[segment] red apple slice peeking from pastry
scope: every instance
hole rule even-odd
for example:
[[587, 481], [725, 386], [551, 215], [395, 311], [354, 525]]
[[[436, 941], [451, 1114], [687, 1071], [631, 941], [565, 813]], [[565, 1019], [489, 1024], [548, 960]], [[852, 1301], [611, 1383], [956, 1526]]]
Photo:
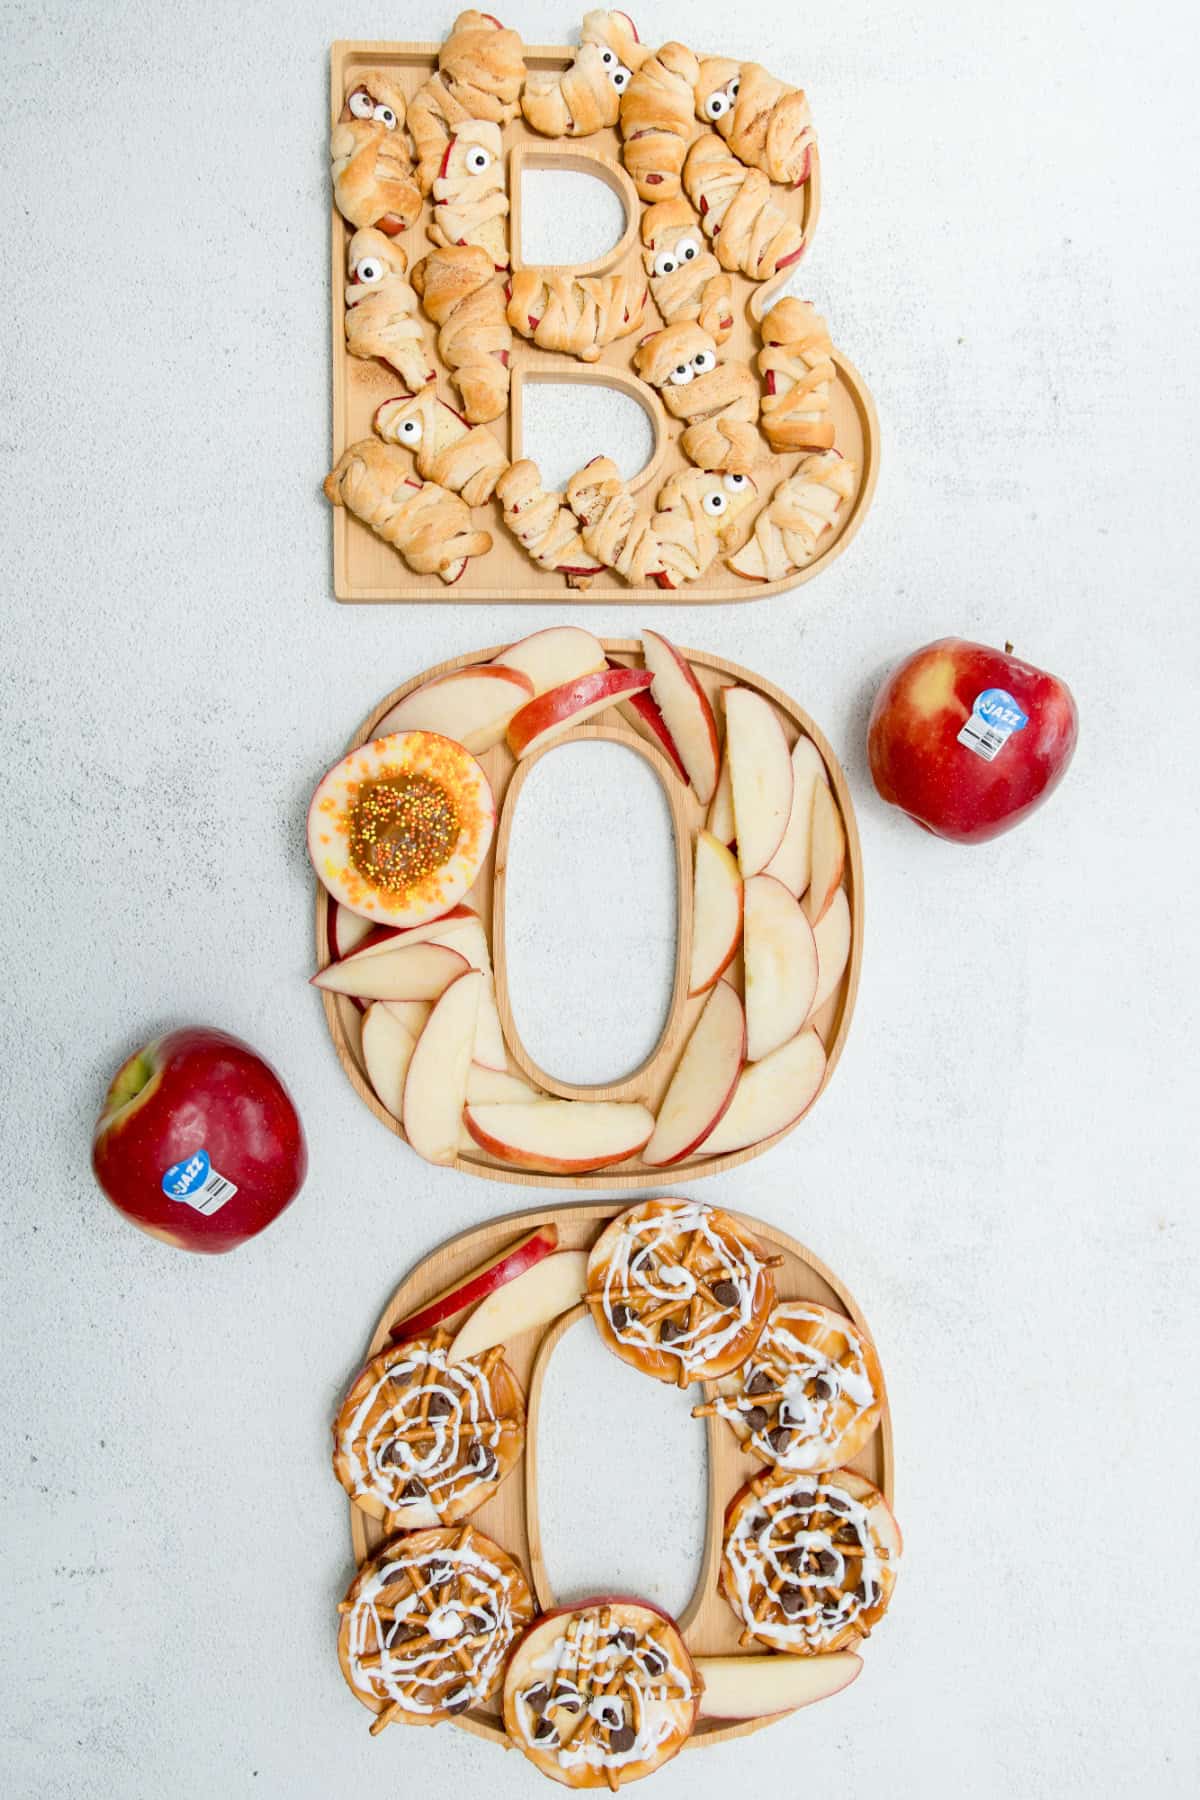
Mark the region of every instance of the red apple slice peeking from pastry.
[[447, 988], [435, 1006], [412, 1054], [404, 1089], [402, 1119], [404, 1132], [412, 1148], [430, 1163], [450, 1164], [458, 1153], [459, 1133], [484, 978], [481, 972], [468, 970]]
[[463, 668], [435, 679], [401, 699], [378, 724], [377, 735], [416, 730], [435, 732], [463, 745], [472, 755], [480, 755], [502, 741], [511, 716], [534, 695], [533, 683], [526, 673], [496, 663]]
[[841, 1692], [855, 1681], [863, 1668], [861, 1658], [853, 1652], [838, 1652], [802, 1658], [775, 1654], [696, 1658], [696, 1668], [703, 1682], [699, 1711], [701, 1717], [732, 1719], [760, 1718], [793, 1711]]
[[443, 1289], [419, 1309], [391, 1326], [390, 1335], [394, 1341], [424, 1335], [466, 1307], [476, 1304], [507, 1283], [511, 1282], [556, 1251], [558, 1244], [558, 1226], [551, 1222], [529, 1231], [471, 1272]]
[[447, 1352], [450, 1364], [478, 1354], [498, 1344], [508, 1344], [523, 1332], [549, 1323], [582, 1302], [587, 1284], [587, 1251], [561, 1251], [536, 1263], [490, 1293], [463, 1324]]
[[651, 696], [657, 704], [700, 804], [708, 806], [716, 788], [720, 764], [720, 746], [715, 718], [710, 703], [686, 659], [667, 639], [653, 631], [644, 631], [641, 641], [645, 666], [653, 678]]
[[810, 881], [813, 814], [813, 790], [818, 781], [828, 787], [828, 778], [824, 763], [812, 740], [802, 735], [792, 749], [793, 793], [788, 821], [781, 844], [764, 871], [777, 878], [799, 899], [807, 889]]
[[798, 900], [783, 883], [768, 875], [757, 875], [745, 882], [744, 919], [744, 981], [748, 1062], [758, 1062], [797, 1035], [811, 1011], [819, 979], [818, 951], [813, 931]]
[[824, 915], [840, 884], [844, 868], [846, 843], [844, 827], [836, 801], [829, 788], [818, 783], [813, 792], [812, 844], [810, 885], [803, 904], [810, 923], [815, 927]]
[[311, 978], [311, 984], [323, 990], [365, 999], [431, 1001], [436, 999], [470, 967], [465, 956], [440, 944], [422, 943], [394, 948], [384, 946], [375, 956], [356, 951], [338, 963], [332, 964]]
[[599, 640], [591, 633], [579, 627], [559, 626], [540, 630], [510, 646], [495, 659], [495, 664], [523, 673], [532, 683], [534, 697], [588, 674], [598, 672], [607, 666], [606, 654]]
[[747, 688], [738, 686], [725, 689], [726, 753], [729, 760], [739, 865], [745, 878], [763, 871], [779, 848], [790, 815], [793, 781], [791, 758], [783, 729], [775, 710], [764, 697]]
[[851, 913], [845, 889], [840, 886], [814, 930], [819, 969], [817, 987], [811, 1004], [810, 1015], [815, 1020], [835, 993], [848, 961], [852, 937]]
[[555, 737], [611, 706], [650, 686], [652, 677], [648, 672], [606, 667], [602, 670], [579, 678], [552, 689], [530, 701], [515, 714], [508, 727], [506, 736], [509, 748], [518, 761], [536, 751]]
[[731, 851], [706, 829], [697, 834], [695, 859], [692, 948], [688, 996], [693, 997], [708, 990], [727, 969], [738, 949], [743, 929], [743, 882], [737, 862]]
[[717, 1155], [758, 1144], [798, 1121], [819, 1093], [826, 1070], [825, 1049], [815, 1030], [808, 1028], [760, 1062], [745, 1065], [727, 1110], [707, 1139], [698, 1147], [701, 1155]]
[[412, 1032], [388, 1003], [375, 1002], [368, 1006], [362, 1021], [361, 1042], [363, 1058], [368, 1078], [379, 1101], [394, 1118], [401, 1119], [403, 1094], [408, 1069], [419, 1033]]
[[682, 1160], [709, 1135], [731, 1102], [745, 1057], [746, 1038], [745, 1017], [741, 1000], [729, 983], [721, 980], [713, 989], [699, 1017], [660, 1104], [653, 1135], [643, 1152], [643, 1160], [648, 1166], [664, 1167]]
[[528, 1104], [468, 1105], [463, 1118], [474, 1142], [497, 1159], [516, 1166], [551, 1172], [582, 1173], [627, 1161], [646, 1145], [654, 1128], [654, 1117], [639, 1103], [541, 1099]]

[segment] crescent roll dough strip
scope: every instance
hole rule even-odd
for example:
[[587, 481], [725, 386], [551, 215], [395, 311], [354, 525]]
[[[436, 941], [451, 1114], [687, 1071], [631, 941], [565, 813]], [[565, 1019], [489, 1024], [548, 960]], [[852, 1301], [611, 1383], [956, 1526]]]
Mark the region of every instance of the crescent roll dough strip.
[[648, 292], [642, 278], [616, 274], [593, 277], [576, 277], [558, 270], [533, 268], [515, 271], [508, 286], [507, 323], [543, 350], [571, 353], [586, 363], [598, 360], [603, 347], [640, 329]]
[[588, 578], [600, 572], [600, 564], [586, 550], [574, 515], [563, 503], [562, 494], [544, 490], [537, 464], [528, 459], [521, 459], [511, 465], [497, 483], [496, 493], [502, 504], [505, 524], [539, 566], [550, 571], [564, 574], [571, 585], [586, 586]]
[[[352, 81], [343, 111], [331, 134], [330, 149], [334, 201], [340, 213], [353, 227], [378, 227], [393, 236], [409, 227], [420, 214], [421, 195], [414, 179], [410, 142], [405, 131], [406, 101], [403, 90], [382, 70], [366, 70]], [[352, 111], [350, 101], [364, 94], [372, 116], [359, 117]], [[390, 114], [391, 123], [373, 113]]]
[[699, 62], [693, 53], [679, 42], [669, 42], [642, 63], [622, 97], [620, 112], [624, 164], [642, 200], [655, 201], [676, 197], [680, 190], [680, 176], [687, 147], [695, 132], [694, 91], [699, 75]]
[[498, 270], [507, 268], [509, 260], [506, 222], [509, 211], [500, 125], [486, 120], [469, 120], [459, 126], [445, 149], [441, 171], [432, 184], [433, 208], [429, 226], [430, 240], [441, 246], [477, 245], [485, 250]]
[[834, 424], [830, 415], [831, 387], [837, 377], [828, 325], [810, 302], [788, 297], [777, 302], [760, 322], [764, 346], [756, 360], [767, 385], [761, 408], [763, 430], [773, 451], [830, 450], [834, 442]]
[[763, 281], [800, 258], [804, 248], [803, 230], [772, 198], [769, 180], [761, 170], [745, 168], [716, 135], [709, 133], [697, 139], [689, 151], [683, 173], [683, 183], [723, 268], [740, 271], [755, 280]]
[[778, 486], [769, 504], [756, 523], [753, 536], [743, 549], [726, 559], [730, 570], [747, 578], [768, 581], [780, 580], [811, 563], [843, 520], [857, 485], [858, 468], [834, 449], [805, 456], [796, 471]]
[[373, 437], [349, 445], [323, 485], [331, 504], [344, 506], [399, 552], [413, 572], [438, 575], [448, 584], [458, 579], [470, 558], [485, 555], [493, 543], [489, 532], [472, 530], [470, 510], [462, 499], [431, 482], [414, 481], [403, 453]]
[[762, 456], [762, 443], [756, 426], [759, 410], [759, 387], [748, 365], [735, 361], [717, 362], [715, 341], [695, 323], [683, 322], [651, 335], [639, 348], [633, 361], [640, 376], [659, 390], [670, 415], [687, 423], [679, 443], [686, 456], [702, 468], [747, 473]]
[[730, 334], [734, 324], [731, 276], [722, 271], [713, 253], [704, 245], [698, 217], [682, 196], [644, 208], [641, 223], [644, 265], [655, 305], [667, 324], [694, 319], [720, 346]]
[[468, 120], [489, 120], [503, 126], [515, 116], [526, 72], [521, 37], [485, 13], [469, 10], [459, 14], [439, 54], [439, 70], [418, 92], [409, 106], [408, 121], [418, 157], [417, 178], [422, 193], [427, 195], [440, 172], [449, 139], [457, 126]]
[[643, 584], [656, 575], [661, 565], [661, 554], [652, 516], [646, 511], [639, 516], [636, 503], [611, 459], [599, 455], [571, 477], [566, 490], [567, 503], [581, 523], [584, 546], [596, 559], [634, 585]]
[[805, 92], [774, 78], [762, 65], [713, 58], [702, 61], [695, 91], [697, 116], [714, 127], [741, 162], [763, 171], [774, 182], [799, 187], [810, 178], [815, 160], [816, 137]]
[[375, 413], [375, 430], [384, 441], [414, 453], [418, 475], [452, 492], [460, 493], [468, 506], [479, 506], [491, 498], [500, 477], [509, 464], [498, 441], [484, 426], [471, 427], [429, 386], [412, 395], [386, 400]]
[[513, 338], [505, 316], [504, 286], [486, 251], [477, 246], [434, 250], [412, 269], [411, 280], [428, 316], [439, 326], [438, 349], [461, 394], [467, 419], [472, 424], [486, 423], [501, 416], [507, 410], [509, 389], [508, 361]]
[[405, 278], [407, 260], [404, 250], [383, 233], [372, 229], [359, 229], [350, 240], [347, 250], [347, 271], [345, 331], [348, 353], [361, 359], [379, 358], [390, 365], [410, 387], [415, 389], [434, 379], [436, 372], [427, 350], [415, 291]]
[[640, 43], [631, 19], [623, 12], [595, 10], [584, 15], [580, 45], [570, 67], [560, 74], [528, 76], [520, 104], [526, 120], [535, 130], [549, 137], [582, 137], [617, 124], [622, 95], [633, 73], [650, 54], [650, 47]]

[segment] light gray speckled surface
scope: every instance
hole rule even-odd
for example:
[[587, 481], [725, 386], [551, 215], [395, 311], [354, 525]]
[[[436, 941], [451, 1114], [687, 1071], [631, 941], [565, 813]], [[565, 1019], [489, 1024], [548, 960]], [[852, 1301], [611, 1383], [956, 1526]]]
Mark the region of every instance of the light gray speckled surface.
[[[820, 1109], [784, 1147], [702, 1190], [795, 1231], [842, 1273], [874, 1321], [894, 1399], [906, 1570], [856, 1689], [741, 1746], [685, 1757], [656, 1780], [656, 1800], [762, 1790], [1028, 1800], [1195, 1792], [1197, 1649], [1189, 1535], [1196, 1463], [1196, 675], [1197, 64], [1192, 5], [892, 0], [836, 11], [695, 4], [636, 8], [644, 35], [744, 50], [809, 87], [824, 147], [825, 212], [804, 281], [876, 393], [886, 444], [876, 509], [852, 551], [815, 585], [756, 607], [573, 615], [600, 631], [651, 623], [768, 673], [814, 714], [846, 763], [860, 813], [869, 900], [865, 981], [848, 1054]], [[330, 599], [329, 517], [317, 491], [329, 444], [324, 124], [327, 43], [336, 36], [427, 35], [451, 19], [409, 6], [4, 4], [5, 51], [3, 481], [8, 929], [0, 1090], [4, 1217], [0, 1788], [13, 1797], [473, 1795], [540, 1792], [527, 1765], [448, 1729], [371, 1741], [333, 1661], [331, 1607], [350, 1571], [343, 1502], [327, 1470], [327, 1418], [397, 1274], [441, 1239], [520, 1196], [424, 1167], [373, 1124], [340, 1075], [309, 989], [311, 891], [301, 833], [307, 790], [377, 694], [426, 665], [546, 621], [535, 609], [338, 609]], [[311, 1130], [312, 1178], [300, 1204], [233, 1259], [188, 1259], [132, 1232], [99, 1199], [86, 1168], [90, 1121], [112, 1067], [144, 1034], [195, 1017], [251, 1038], [286, 1071]], [[1051, 809], [988, 851], [934, 843], [872, 797], [862, 727], [879, 673], [902, 652], [945, 630], [1003, 640], [1073, 681], [1084, 723], [1078, 762]], [[698, 1457], [685, 1445], [678, 1521], [665, 1460], [619, 1529], [566, 1543], [581, 1485], [564, 1448], [546, 1474], [567, 1579], [610, 1578], [617, 1545], [640, 1532], [637, 1567], [678, 1597], [700, 1528]], [[613, 1436], [590, 1392], [572, 1408], [566, 1383], [556, 1415], [603, 1456]], [[529, 1014], [559, 1009], [569, 949], [557, 929]], [[565, 33], [571, 12], [527, 2], [513, 18], [534, 41]]]

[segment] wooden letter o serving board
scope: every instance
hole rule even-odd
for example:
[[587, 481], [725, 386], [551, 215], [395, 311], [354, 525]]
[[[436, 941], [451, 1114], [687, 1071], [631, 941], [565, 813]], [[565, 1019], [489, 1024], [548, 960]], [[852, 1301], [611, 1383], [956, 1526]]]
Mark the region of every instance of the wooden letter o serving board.
[[[537, 1498], [537, 1431], [542, 1387], [554, 1349], [569, 1328], [593, 1329], [582, 1304], [547, 1327], [535, 1327], [505, 1341], [505, 1357], [528, 1396], [524, 1468], [517, 1468], [469, 1521], [523, 1565], [541, 1612], [570, 1601], [555, 1594], [543, 1554]], [[557, 1226], [559, 1250], [589, 1250], [621, 1207], [602, 1202], [523, 1212], [473, 1229], [445, 1242], [406, 1277], [386, 1305], [366, 1352], [370, 1357], [389, 1346], [391, 1327], [536, 1226], [552, 1222]], [[705, 1419], [707, 1462], [707, 1522], [701, 1561], [693, 1591], [677, 1622], [688, 1651], [700, 1657], [748, 1655], [739, 1644], [740, 1623], [718, 1589], [724, 1514], [729, 1501], [762, 1465], [744, 1451], [729, 1427], [716, 1416]], [[843, 1313], [870, 1336], [869, 1326], [847, 1288], [807, 1248], [780, 1231], [746, 1215], [732, 1215], [784, 1259], [774, 1275], [779, 1300], [810, 1300]], [[848, 1466], [876, 1485], [891, 1505], [894, 1495], [892, 1424], [885, 1388], [880, 1426]], [[698, 1719], [687, 1747], [703, 1747], [748, 1734], [776, 1721], [779, 1715], [749, 1720]], [[509, 1747], [497, 1698], [449, 1722], [503, 1747]], [[349, 1508], [350, 1536], [356, 1564], [361, 1565], [385, 1540], [384, 1526], [353, 1504]], [[621, 1569], [597, 1569], [591, 1591], [626, 1592]], [[711, 1399], [716, 1387], [705, 1382], [704, 1395]], [[444, 1321], [452, 1329], [466, 1313]], [[685, 1391], [678, 1404], [691, 1405]]]
[[[692, 943], [694, 842], [709, 813], [649, 737], [649, 730], [632, 708], [612, 706], [517, 763], [503, 741], [478, 758], [493, 788], [498, 824], [490, 852], [465, 902], [478, 913], [490, 940], [497, 1007], [511, 1073], [564, 1100], [639, 1101], [655, 1114], [709, 995], [688, 996]], [[508, 988], [505, 951], [505, 878], [512, 819], [529, 766], [562, 745], [600, 739], [616, 743], [645, 758], [663, 783], [674, 828], [678, 907], [676, 962], [672, 1000], [658, 1045], [640, 1067], [621, 1080], [591, 1087], [566, 1082], [541, 1069], [520, 1042]], [[848, 785], [827, 740], [804, 711], [782, 691], [747, 669], [699, 651], [680, 649], [721, 722], [721, 689], [735, 685], [750, 689], [768, 701], [791, 748], [802, 735], [811, 740], [822, 761], [845, 835], [844, 886], [850, 924], [850, 945], [844, 971], [832, 993], [810, 1020], [825, 1048], [826, 1062], [818, 1099], [840, 1058], [850, 1024], [859, 979], [863, 937], [863, 876], [858, 835]], [[531, 1186], [631, 1190], [659, 1187], [666, 1180], [694, 1180], [742, 1164], [785, 1136], [801, 1119], [795, 1118], [782, 1129], [748, 1146], [705, 1156], [702, 1149], [665, 1168], [644, 1163], [638, 1156], [587, 1174], [515, 1166], [489, 1154], [464, 1132], [453, 1168], [486, 1178]], [[359, 1096], [382, 1123], [403, 1138], [401, 1122], [379, 1101], [368, 1079], [361, 1044], [361, 1015], [353, 999], [322, 990], [327, 1022], [340, 1062]], [[386, 712], [420, 686], [467, 666], [500, 660], [507, 646], [495, 645], [437, 666], [393, 691], [374, 708], [350, 744], [352, 750], [370, 741]], [[317, 959], [322, 970], [334, 961], [333, 902], [318, 882], [316, 913]], [[639, 666], [639, 640], [603, 640], [609, 663]], [[742, 995], [745, 985], [740, 948], [723, 977]]]
[[[775, 582], [746, 579], [726, 568], [720, 555], [700, 578], [675, 591], [627, 583], [608, 568], [593, 577], [586, 591], [569, 586], [562, 573], [541, 568], [508, 533], [496, 498], [473, 510], [473, 527], [491, 532], [492, 550], [471, 560], [454, 585], [411, 571], [396, 551], [341, 506], [333, 512], [334, 592], [343, 602], [586, 601], [629, 603], [650, 598], [659, 605], [751, 601], [810, 581], [847, 546], [869, 508], [879, 472], [878, 421], [869, 391], [853, 364], [838, 349], [830, 402], [836, 448], [858, 467], [857, 488], [822, 550], [805, 567]], [[648, 505], [671, 476], [690, 466], [679, 447], [680, 426], [668, 417], [657, 393], [636, 376], [632, 367], [639, 340], [664, 323], [648, 297], [642, 329], [603, 348], [594, 364], [542, 349], [514, 334], [508, 413], [488, 426], [510, 462], [523, 457], [523, 389], [531, 383], [600, 383], [633, 397], [649, 417], [654, 445], [650, 460], [628, 485]], [[589, 174], [618, 195], [625, 210], [625, 230], [606, 255], [570, 269], [575, 276], [632, 276], [645, 281], [640, 230], [641, 202], [621, 159], [621, 136], [615, 127], [561, 143], [538, 136], [520, 114], [503, 129], [511, 267], [521, 269], [521, 180], [525, 168]], [[348, 445], [372, 435], [374, 415], [382, 402], [403, 391], [402, 378], [382, 362], [349, 356], [345, 339], [346, 249], [351, 232], [335, 208], [330, 208], [334, 464]], [[338, 42], [331, 52], [331, 119], [337, 121], [355, 76], [382, 68], [411, 98], [437, 70], [440, 45], [434, 43]], [[720, 356], [754, 365], [761, 346], [758, 322], [796, 269], [788, 266], [763, 283], [732, 272], [734, 325]], [[798, 190], [772, 185], [771, 198], [813, 241], [820, 205], [820, 162], [814, 157], [813, 174]], [[753, 477], [766, 497], [802, 460], [798, 453], [773, 454], [764, 438]], [[576, 55], [572, 46], [525, 46], [525, 64], [530, 73], [561, 73]], [[428, 200], [414, 224], [396, 240], [406, 253], [409, 271], [435, 246], [427, 232]], [[438, 354], [436, 331], [422, 313], [424, 341], [437, 371], [438, 394], [457, 405], [448, 369]], [[589, 461], [585, 393], [580, 395], [579, 463]], [[729, 44], [696, 46], [698, 54], [730, 55]], [[696, 118], [693, 136], [707, 129]]]

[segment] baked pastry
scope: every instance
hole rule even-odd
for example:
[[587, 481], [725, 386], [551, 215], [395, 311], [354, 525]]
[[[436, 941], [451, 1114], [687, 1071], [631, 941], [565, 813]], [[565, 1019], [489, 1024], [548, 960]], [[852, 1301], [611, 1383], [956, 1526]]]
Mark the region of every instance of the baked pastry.
[[379, 358], [393, 368], [411, 388], [420, 388], [437, 374], [426, 345], [415, 292], [405, 276], [408, 261], [404, 249], [378, 230], [367, 228], [357, 230], [348, 242], [345, 329], [347, 351], [361, 359]]
[[682, 196], [644, 208], [641, 221], [643, 260], [654, 302], [667, 325], [693, 319], [711, 336], [716, 346], [722, 344], [733, 329], [732, 280], [705, 245], [696, 213]]
[[506, 413], [509, 393], [509, 360], [513, 338], [505, 314], [505, 287], [487, 252], [477, 246], [434, 250], [412, 269], [411, 280], [427, 314], [439, 328], [438, 351], [459, 389], [468, 423], [487, 423]]
[[775, 1299], [771, 1270], [781, 1259], [768, 1253], [731, 1215], [689, 1200], [648, 1200], [615, 1217], [596, 1242], [589, 1257], [587, 1302], [604, 1342], [623, 1360], [660, 1380], [684, 1386], [694, 1380], [714, 1379], [740, 1364], [754, 1347]]
[[448, 1525], [466, 1517], [491, 1497], [520, 1457], [525, 1438], [525, 1406], [521, 1388], [500, 1346], [452, 1364], [446, 1356], [454, 1334], [442, 1331], [393, 1345], [370, 1360], [351, 1387], [334, 1424], [334, 1472], [354, 1503], [393, 1530]]
[[408, 120], [417, 155], [417, 179], [422, 194], [428, 194], [442, 168], [447, 145], [456, 128], [467, 120], [487, 120], [503, 126], [515, 116], [525, 76], [522, 39], [489, 14], [471, 9], [459, 14], [439, 53], [437, 73], [416, 93], [409, 107]]
[[686, 470], [671, 478], [659, 492], [655, 511], [641, 510], [610, 458], [596, 457], [569, 479], [565, 498], [581, 524], [585, 550], [634, 585], [655, 579], [660, 586], [673, 589], [701, 576], [721, 549], [732, 549], [744, 531], [741, 521], [757, 496], [754, 482], [748, 475]]
[[345, 507], [400, 553], [414, 573], [438, 575], [447, 585], [459, 580], [470, 558], [485, 555], [493, 543], [489, 532], [473, 530], [470, 511], [464, 500], [436, 484], [415, 479], [402, 452], [373, 437], [349, 445], [324, 483], [324, 492], [333, 505]]
[[341, 214], [353, 227], [373, 227], [394, 236], [409, 227], [419, 215], [422, 198], [414, 177], [410, 143], [404, 128], [406, 109], [405, 93], [396, 81], [382, 70], [369, 70], [354, 78], [341, 114], [331, 133], [330, 148], [334, 202]]
[[837, 380], [828, 325], [810, 302], [788, 297], [778, 300], [761, 321], [762, 348], [757, 360], [767, 388], [761, 406], [762, 428], [773, 450], [779, 452], [829, 450], [834, 444], [834, 426], [830, 410], [832, 384]]
[[686, 422], [679, 442], [684, 454], [701, 468], [748, 473], [762, 457], [763, 447], [756, 425], [760, 404], [758, 384], [748, 364], [718, 358], [716, 342], [696, 323], [688, 321], [668, 327], [644, 340], [634, 358], [635, 367], [644, 380], [659, 390], [669, 414]]
[[677, 1754], [693, 1731], [702, 1685], [674, 1621], [657, 1609], [632, 1599], [596, 1600], [540, 1618], [521, 1641], [509, 1664], [504, 1683], [504, 1722], [510, 1740], [548, 1777], [571, 1788], [619, 1787], [650, 1774]]
[[845, 1468], [817, 1476], [794, 1474], [780, 1468], [755, 1478], [735, 1498], [727, 1510], [720, 1588], [744, 1626], [740, 1644], [762, 1643], [770, 1649], [800, 1655], [822, 1654], [847, 1648], [868, 1636], [889, 1605], [902, 1543], [899, 1527], [882, 1493], [863, 1477]]
[[534, 1614], [534, 1603], [522, 1569], [498, 1545], [468, 1525], [425, 1530], [396, 1537], [360, 1568], [339, 1608], [338, 1656], [344, 1677], [357, 1698], [377, 1715], [369, 1729], [374, 1736], [393, 1723], [432, 1725], [485, 1701], [500, 1687], [509, 1650]]
[[584, 546], [589, 554], [633, 584], [643, 584], [656, 576], [661, 566], [661, 552], [650, 511], [640, 509], [611, 459], [598, 455], [569, 479], [566, 491], [567, 504], [580, 522]]
[[815, 1302], [789, 1300], [776, 1305], [753, 1351], [742, 1365], [719, 1380], [717, 1399], [693, 1409], [693, 1416], [717, 1416], [725, 1420], [748, 1450], [781, 1468], [794, 1472], [833, 1469], [855, 1458], [878, 1426], [885, 1397], [881, 1367], [872, 1341], [847, 1318]]
[[570, 353], [585, 362], [597, 361], [604, 346], [640, 329], [648, 293], [641, 278], [620, 274], [578, 278], [566, 271], [550, 268], [526, 268], [513, 272], [508, 288], [507, 320], [512, 328], [544, 350]]
[[594, 10], [584, 15], [580, 45], [569, 68], [561, 73], [527, 76], [521, 100], [521, 110], [530, 126], [547, 137], [582, 137], [617, 124], [621, 99], [635, 71], [650, 53], [650, 48], [640, 43], [633, 22], [625, 12]]
[[740, 271], [755, 281], [765, 280], [798, 260], [805, 250], [802, 226], [785, 212], [772, 197], [771, 184], [763, 171], [744, 167], [716, 134], [706, 133], [691, 146], [684, 166], [683, 181], [688, 197], [696, 208], [722, 268]]
[[738, 575], [762, 581], [778, 581], [806, 566], [821, 552], [844, 519], [857, 486], [857, 466], [835, 450], [806, 455], [794, 472], [777, 486], [770, 502], [756, 520], [752, 537], [737, 553], [727, 558], [727, 566]]
[[714, 127], [740, 161], [764, 172], [771, 181], [799, 188], [810, 178], [815, 161], [816, 137], [805, 92], [776, 79], [758, 63], [742, 63], [718, 57], [702, 60], [695, 92], [697, 116]]
[[418, 475], [462, 497], [469, 507], [481, 505], [491, 498], [498, 480], [509, 464], [499, 443], [485, 426], [470, 427], [429, 385], [414, 394], [396, 396], [382, 403], [375, 415], [374, 428], [383, 440], [413, 453]]
[[433, 207], [429, 227], [429, 238], [439, 246], [477, 245], [486, 251], [496, 269], [508, 268], [507, 216], [509, 212], [500, 126], [490, 120], [468, 120], [457, 127], [446, 148], [441, 169], [432, 186]]
[[687, 148], [695, 132], [694, 91], [699, 75], [699, 62], [692, 52], [679, 42], [669, 42], [642, 62], [621, 99], [620, 118], [623, 162], [642, 200], [651, 202], [675, 197], [680, 192], [680, 176]]
[[545, 490], [536, 464], [528, 458], [512, 463], [497, 483], [496, 493], [502, 504], [504, 524], [541, 568], [566, 575], [569, 585], [586, 586], [589, 578], [601, 572], [601, 565], [585, 548], [575, 516], [564, 503], [563, 494]]

